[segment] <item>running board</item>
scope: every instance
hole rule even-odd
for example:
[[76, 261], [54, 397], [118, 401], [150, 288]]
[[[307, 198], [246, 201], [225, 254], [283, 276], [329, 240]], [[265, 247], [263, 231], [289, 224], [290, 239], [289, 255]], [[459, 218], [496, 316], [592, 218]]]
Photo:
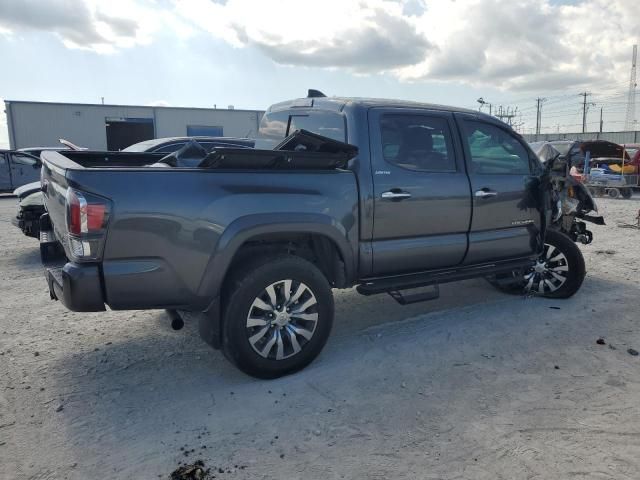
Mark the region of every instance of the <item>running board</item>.
[[426, 272], [389, 277], [385, 277], [365, 279], [361, 284], [357, 286], [357, 291], [363, 295], [371, 295], [410, 289], [474, 278], [483, 277], [523, 269], [531, 266], [534, 260], [529, 258], [512, 261], [481, 265], [460, 267], [456, 269], [439, 270]]
[[428, 291], [424, 291], [413, 293], [403, 293], [399, 290], [388, 291], [389, 295], [394, 299], [401, 305], [407, 305], [420, 302], [438, 299], [440, 295], [438, 285], [434, 285], [429, 287], [430, 288]]

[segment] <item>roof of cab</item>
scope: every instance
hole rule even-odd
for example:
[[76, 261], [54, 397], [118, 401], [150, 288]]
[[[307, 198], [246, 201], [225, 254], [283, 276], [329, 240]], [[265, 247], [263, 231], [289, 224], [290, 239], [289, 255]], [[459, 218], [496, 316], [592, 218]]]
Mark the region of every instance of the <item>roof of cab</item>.
[[367, 108], [379, 107], [400, 108], [411, 108], [437, 110], [451, 112], [465, 113], [478, 115], [496, 120], [495, 118], [478, 111], [464, 108], [404, 100], [357, 97], [306, 97], [280, 102], [270, 106], [267, 112], [283, 110], [293, 108], [317, 108], [327, 110], [342, 111], [346, 108], [354, 107]]

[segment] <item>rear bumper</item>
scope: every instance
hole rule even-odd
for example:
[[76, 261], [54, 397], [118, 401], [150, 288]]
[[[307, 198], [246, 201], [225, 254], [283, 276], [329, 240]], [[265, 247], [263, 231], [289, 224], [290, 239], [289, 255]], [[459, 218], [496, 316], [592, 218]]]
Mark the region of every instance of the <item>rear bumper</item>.
[[60, 266], [45, 268], [45, 274], [49, 287], [51, 298], [61, 301], [65, 307], [72, 311], [87, 312], [104, 311], [105, 309], [103, 293], [100, 272], [96, 265], [80, 265], [70, 262]]

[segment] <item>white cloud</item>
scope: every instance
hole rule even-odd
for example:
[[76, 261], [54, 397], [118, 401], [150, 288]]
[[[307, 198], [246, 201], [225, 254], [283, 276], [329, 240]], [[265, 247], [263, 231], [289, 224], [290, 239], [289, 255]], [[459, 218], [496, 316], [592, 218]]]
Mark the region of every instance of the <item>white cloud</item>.
[[177, 11], [202, 29], [236, 47], [256, 47], [279, 64], [347, 69], [353, 72], [390, 72], [402, 81], [451, 81], [516, 90], [548, 89], [617, 83], [627, 74], [630, 48], [635, 41], [638, 20], [636, 0], [584, 0], [574, 5], [553, 4], [546, 0], [330, 0], [322, 2], [295, 0], [229, 0], [224, 4], [203, 0], [177, 0]]
[[111, 0], [107, 3], [96, 0], [3, 0], [0, 4], [0, 32], [11, 34], [21, 31], [45, 31], [56, 34], [67, 48], [90, 50], [99, 53], [112, 53], [120, 49], [150, 42], [152, 32], [157, 28], [153, 21], [153, 11], [147, 3], [141, 1]]
[[432, 47], [426, 37], [418, 33], [415, 22], [409, 17], [402, 14], [403, 7], [400, 3], [381, 0], [370, 0], [366, 2], [343, 0], [324, 0], [320, 3], [297, 0], [262, 1], [240, 0], [229, 0], [224, 4], [214, 3], [209, 0], [177, 0], [175, 10], [204, 30], [236, 47], [255, 47], [280, 64], [333, 68], [345, 68], [357, 72], [380, 72], [419, 62]]
[[28, 29], [54, 32], [69, 48], [81, 48], [107, 53], [151, 42], [160, 29], [182, 38], [199, 33], [208, 34], [236, 48], [255, 48], [277, 63], [285, 65], [340, 69], [360, 74], [387, 72], [405, 82], [432, 80], [492, 86], [510, 90], [546, 90], [587, 85], [600, 88], [624, 82], [628, 74], [630, 50], [638, 35], [637, 0], [585, 0], [571, 4], [553, 3], [549, 0], [186, 0], [48, 0], [5, 0], [0, 3], [0, 31]]

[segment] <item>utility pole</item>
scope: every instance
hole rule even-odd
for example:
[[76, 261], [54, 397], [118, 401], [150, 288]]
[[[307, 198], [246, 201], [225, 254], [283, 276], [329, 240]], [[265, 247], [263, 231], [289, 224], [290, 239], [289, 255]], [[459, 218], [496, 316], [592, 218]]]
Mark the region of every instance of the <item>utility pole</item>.
[[587, 108], [587, 97], [591, 94], [585, 91], [585, 92], [578, 94], [583, 97], [583, 120], [582, 133], [586, 133], [586, 128]]
[[603, 107], [601, 107], [600, 110], [600, 121], [599, 126], [600, 124], [599, 132], [602, 133], [603, 131]]
[[537, 140], [537, 135], [539, 135], [541, 130], [541, 122], [542, 106], [543, 102], [547, 99], [539, 97], [536, 100], [536, 108], [537, 112], [536, 117], [536, 138]]
[[634, 44], [632, 54], [632, 62], [628, 95], [627, 104], [625, 123], [625, 130], [632, 130], [635, 126], [635, 111], [636, 101], [637, 79], [637, 45]]
[[501, 104], [498, 108], [498, 112], [496, 115], [496, 117], [503, 121], [505, 121], [508, 125], [513, 126], [513, 120], [518, 114], [518, 108], [512, 109], [509, 107], [504, 108]]

